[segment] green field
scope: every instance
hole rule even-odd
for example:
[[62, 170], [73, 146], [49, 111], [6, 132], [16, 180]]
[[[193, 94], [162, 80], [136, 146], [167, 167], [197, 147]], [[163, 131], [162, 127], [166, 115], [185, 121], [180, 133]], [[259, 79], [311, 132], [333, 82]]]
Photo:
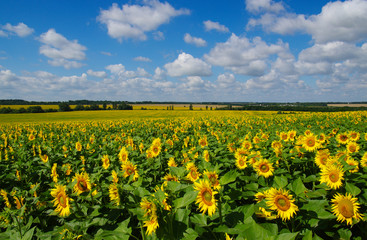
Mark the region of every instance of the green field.
[[273, 114], [277, 112], [267, 111], [269, 112], [259, 111], [195, 111], [178, 111], [156, 110], [134, 111], [128, 111], [110, 110], [108, 111], [86, 111], [64, 112], [38, 113], [10, 114], [0, 114], [0, 124], [7, 123], [38, 123], [60, 121], [89, 121], [112, 120], [120, 120], [127, 119], [131, 120], [138, 119], [150, 119], [148, 118], [156, 119], [171, 118], [184, 117], [217, 116], [225, 115], [226, 116], [262, 115]]

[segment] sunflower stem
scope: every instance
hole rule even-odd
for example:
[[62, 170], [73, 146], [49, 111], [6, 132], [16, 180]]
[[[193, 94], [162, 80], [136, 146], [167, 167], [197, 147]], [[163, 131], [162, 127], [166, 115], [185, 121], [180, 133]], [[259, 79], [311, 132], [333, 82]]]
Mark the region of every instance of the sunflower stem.
[[144, 240], [146, 239], [145, 232], [144, 232], [142, 220], [139, 220], [140, 224], [140, 227], [142, 238]]
[[218, 206], [219, 212], [220, 224], [222, 225], [223, 224], [222, 209], [222, 200], [220, 195], [219, 197]]

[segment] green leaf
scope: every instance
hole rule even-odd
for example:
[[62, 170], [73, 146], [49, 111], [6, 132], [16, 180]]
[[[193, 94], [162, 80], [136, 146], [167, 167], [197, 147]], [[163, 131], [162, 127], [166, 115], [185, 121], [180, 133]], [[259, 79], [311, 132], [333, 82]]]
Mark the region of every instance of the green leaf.
[[274, 178], [274, 182], [273, 187], [279, 188], [283, 188], [287, 186], [288, 182], [287, 178], [284, 176], [275, 176]]
[[306, 231], [302, 239], [303, 240], [312, 240], [312, 231], [310, 230], [306, 230]]
[[166, 197], [164, 192], [160, 189], [158, 190], [154, 193], [154, 195], [159, 202], [160, 203], [162, 204], [163, 201]]
[[305, 192], [307, 189], [304, 185], [301, 179], [302, 178], [297, 178], [292, 184], [293, 190], [297, 196], [298, 195], [299, 195]]
[[228, 172], [223, 176], [221, 177], [219, 181], [221, 185], [225, 185], [227, 184], [235, 181], [238, 175], [238, 173], [234, 170]]
[[354, 197], [360, 194], [361, 193], [361, 189], [352, 184], [347, 182], [345, 187], [347, 192], [352, 194]]
[[277, 240], [292, 240], [296, 239], [296, 238], [298, 234], [298, 232], [294, 233], [283, 233], [278, 235], [276, 239]]
[[178, 208], [184, 207], [192, 203], [196, 198], [198, 193], [196, 192], [198, 191], [190, 191], [186, 193], [182, 198], [177, 198], [179, 199], [174, 200], [174, 205], [177, 209]]
[[207, 216], [202, 214], [195, 214], [194, 216], [190, 217], [191, 222], [200, 226], [207, 226]]
[[344, 229], [340, 229], [339, 228], [338, 233], [340, 237], [340, 239], [347, 240], [351, 238], [352, 234], [352, 232], [348, 229], [346, 229], [342, 228]]
[[185, 240], [195, 240], [199, 235], [196, 231], [191, 228], [189, 228], [185, 231], [184, 236], [185, 237], [181, 239]]
[[31, 240], [33, 236], [34, 232], [34, 231], [36, 227], [34, 227], [32, 228], [25, 233], [22, 238], [22, 240]]

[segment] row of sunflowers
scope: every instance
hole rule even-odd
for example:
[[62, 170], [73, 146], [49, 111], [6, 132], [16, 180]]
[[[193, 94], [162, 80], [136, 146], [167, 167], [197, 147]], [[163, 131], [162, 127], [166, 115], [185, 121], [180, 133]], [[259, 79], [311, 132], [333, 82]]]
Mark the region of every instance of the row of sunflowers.
[[54, 122], [44, 124], [18, 124], [0, 125], [0, 238], [19, 239], [337, 239], [367, 239], [366, 211], [367, 207], [367, 112], [347, 112], [343, 113], [317, 113], [230, 117], [223, 116], [211, 117], [198, 116], [185, 118], [126, 121]]

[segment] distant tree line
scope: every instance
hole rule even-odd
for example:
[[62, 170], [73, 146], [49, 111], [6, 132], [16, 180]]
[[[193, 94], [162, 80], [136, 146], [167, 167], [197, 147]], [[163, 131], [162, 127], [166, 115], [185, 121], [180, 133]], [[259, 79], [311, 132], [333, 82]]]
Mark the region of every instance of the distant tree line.
[[327, 106], [309, 105], [288, 105], [273, 104], [269, 105], [249, 105], [239, 106], [233, 107], [232, 105], [228, 105], [225, 107], [220, 108], [216, 108], [216, 110], [244, 110], [251, 111], [249, 110], [268, 111], [276, 111], [280, 112], [285, 111], [300, 112], [304, 111], [311, 112], [330, 112], [351, 111], [366, 111], [367, 107], [331, 107]]
[[[102, 109], [99, 104], [93, 103], [89, 105], [83, 105], [78, 102], [77, 106], [74, 102], [77, 101], [70, 101], [68, 102], [54, 102], [50, 105], [58, 105], [59, 109], [44, 109], [40, 106], [35, 105], [37, 106], [32, 105], [27, 108], [22, 107], [18, 109], [14, 109], [10, 107], [0, 107], [0, 113], [35, 113], [54, 112], [61, 111], [59, 112], [76, 111], [100, 110], [131, 110], [133, 109], [132, 105], [130, 105], [126, 102], [112, 102], [112, 104], [105, 102], [102, 103]], [[21, 103], [22, 102], [17, 102], [18, 100], [14, 100], [14, 101], [21, 104], [9, 104], [7, 105], [30, 105], [28, 104], [22, 104]], [[71, 105], [76, 105], [76, 106], [73, 110], [70, 106]], [[42, 102], [40, 105], [48, 105]], [[74, 104], [68, 104], [71, 102]], [[5, 100], [0, 100], [1, 101], [7, 101]], [[24, 100], [19, 100], [19, 101], [23, 101]], [[84, 100], [82, 101], [84, 104]]]

